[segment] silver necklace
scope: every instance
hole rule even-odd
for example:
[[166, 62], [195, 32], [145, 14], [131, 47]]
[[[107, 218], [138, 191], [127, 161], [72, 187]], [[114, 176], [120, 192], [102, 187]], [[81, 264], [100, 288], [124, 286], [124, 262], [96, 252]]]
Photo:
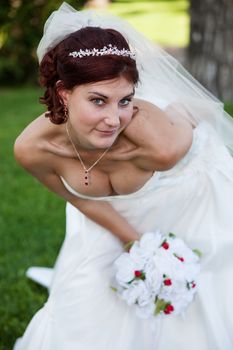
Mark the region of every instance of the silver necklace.
[[94, 163], [88, 168], [85, 165], [71, 137], [70, 133], [68, 129], [67, 121], [66, 123], [66, 129], [67, 135], [72, 146], [82, 166], [84, 170], [85, 175], [84, 176], [84, 184], [87, 186], [91, 184], [91, 182], [90, 171], [94, 168], [95, 164], [96, 166], [108, 151], [111, 147], [111, 146], [108, 147]]

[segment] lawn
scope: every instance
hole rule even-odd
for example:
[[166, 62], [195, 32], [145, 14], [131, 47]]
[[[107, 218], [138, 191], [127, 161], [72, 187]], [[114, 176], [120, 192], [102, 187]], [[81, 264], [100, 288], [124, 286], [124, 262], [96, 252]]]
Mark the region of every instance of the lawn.
[[0, 350], [10, 350], [16, 337], [21, 335], [31, 317], [43, 304], [47, 297], [45, 290], [28, 281], [25, 275], [26, 269], [31, 265], [52, 266], [59, 249], [64, 233], [65, 218], [64, 213], [64, 202], [48, 191], [16, 164], [12, 151], [15, 138], [26, 125], [42, 112], [42, 108], [37, 101], [40, 94], [39, 89], [26, 88], [0, 91], [1, 104], [0, 155], [1, 160], [0, 177], [1, 198], [0, 207], [0, 288], [1, 301], [0, 306]]
[[174, 46], [184, 47], [188, 44], [189, 38], [189, 20], [188, 7], [189, 2], [186, 0], [177, 0], [157, 1], [147, 0], [149, 1], [121, 0], [123, 1], [114, 2], [110, 4], [108, 11], [115, 15], [119, 15], [123, 18], [128, 20], [130, 24], [143, 33], [152, 40], [160, 45], [173, 47]]

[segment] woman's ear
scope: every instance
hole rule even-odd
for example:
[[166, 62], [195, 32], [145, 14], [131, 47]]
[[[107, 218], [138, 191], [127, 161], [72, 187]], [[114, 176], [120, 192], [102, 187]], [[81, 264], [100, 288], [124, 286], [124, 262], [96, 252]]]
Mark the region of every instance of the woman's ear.
[[64, 89], [64, 85], [62, 81], [60, 80], [58, 80], [56, 84], [56, 90], [57, 94], [59, 97], [63, 105], [67, 106], [68, 102], [68, 98], [70, 94], [70, 90], [69, 90], [65, 88]]
[[137, 106], [133, 106], [133, 117], [138, 113], [139, 109]]

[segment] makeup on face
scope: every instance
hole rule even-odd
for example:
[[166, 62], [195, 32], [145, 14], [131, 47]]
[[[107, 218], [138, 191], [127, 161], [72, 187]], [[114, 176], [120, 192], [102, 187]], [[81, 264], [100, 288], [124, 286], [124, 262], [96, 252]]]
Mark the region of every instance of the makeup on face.
[[116, 79], [89, 84], [80, 85], [73, 89], [68, 98], [69, 113], [70, 119], [70, 125], [73, 139], [79, 140], [80, 143], [84, 145], [99, 148], [106, 148], [113, 143], [121, 131], [127, 126], [131, 119], [133, 114], [133, 106], [134, 86], [124, 78], [122, 77]]

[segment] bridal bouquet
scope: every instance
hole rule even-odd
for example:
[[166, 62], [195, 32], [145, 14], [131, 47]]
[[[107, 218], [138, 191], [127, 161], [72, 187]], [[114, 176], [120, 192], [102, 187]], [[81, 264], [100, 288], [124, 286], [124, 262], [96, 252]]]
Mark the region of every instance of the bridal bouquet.
[[183, 240], [170, 233], [165, 236], [159, 231], [145, 233], [139, 241], [134, 241], [128, 251], [121, 254], [114, 263], [115, 271], [116, 269], [115, 280], [116, 287], [112, 287], [122, 299], [126, 301], [128, 305], [135, 305], [137, 315], [142, 318], [148, 318], [152, 316], [163, 315], [180, 314], [184, 312], [192, 300], [196, 291], [196, 279], [200, 270], [200, 255], [199, 251], [190, 249]]

